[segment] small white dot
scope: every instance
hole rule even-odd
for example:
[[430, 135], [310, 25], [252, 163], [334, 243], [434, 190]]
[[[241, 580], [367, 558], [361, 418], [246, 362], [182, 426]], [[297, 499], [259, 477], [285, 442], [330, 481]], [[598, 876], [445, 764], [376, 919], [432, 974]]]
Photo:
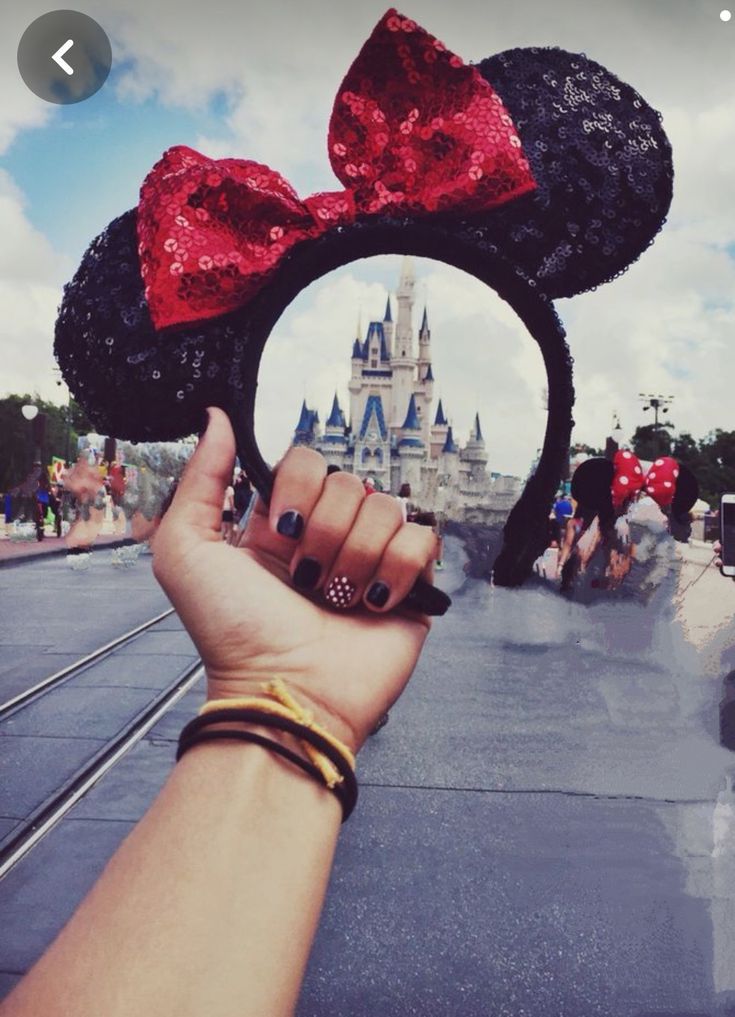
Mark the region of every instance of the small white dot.
[[732, 15], [730, 10], [725, 9], [720, 12], [720, 20], [724, 22], [730, 22]]

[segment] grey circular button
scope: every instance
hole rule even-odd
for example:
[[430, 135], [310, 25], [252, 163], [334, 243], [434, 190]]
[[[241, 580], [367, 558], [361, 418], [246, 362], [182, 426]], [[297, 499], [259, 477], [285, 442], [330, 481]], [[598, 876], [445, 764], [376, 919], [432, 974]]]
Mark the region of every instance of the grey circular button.
[[18, 47], [17, 56], [18, 68], [27, 87], [43, 100], [58, 104], [71, 104], [80, 102], [94, 95], [106, 81], [112, 65], [112, 53], [109, 39], [98, 23], [86, 15], [72, 10], [59, 10], [47, 13], [33, 21], [23, 34]]

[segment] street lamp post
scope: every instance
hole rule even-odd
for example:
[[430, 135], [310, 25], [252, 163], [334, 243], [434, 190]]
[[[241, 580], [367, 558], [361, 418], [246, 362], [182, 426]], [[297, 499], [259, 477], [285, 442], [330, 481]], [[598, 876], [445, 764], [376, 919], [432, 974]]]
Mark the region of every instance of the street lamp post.
[[659, 438], [659, 410], [663, 416], [667, 414], [674, 397], [670, 395], [666, 396], [660, 394], [656, 395], [639, 393], [639, 398], [644, 402], [643, 411], [654, 410], [654, 428], [655, 442], [659, 452], [661, 444]]

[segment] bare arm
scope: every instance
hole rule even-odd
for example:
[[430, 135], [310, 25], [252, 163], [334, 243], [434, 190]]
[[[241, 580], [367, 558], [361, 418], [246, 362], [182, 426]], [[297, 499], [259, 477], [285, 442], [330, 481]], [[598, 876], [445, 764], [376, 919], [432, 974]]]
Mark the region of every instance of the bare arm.
[[[101, 878], [47, 953], [0, 1008], [1, 1017], [202, 1017], [280, 1017], [293, 1011], [324, 896], [341, 819], [340, 805], [332, 793], [289, 763], [257, 745], [223, 743], [194, 747], [176, 767], [151, 809], [112, 859]], [[339, 473], [325, 480], [324, 460], [310, 450], [291, 449], [278, 471], [270, 515], [260, 506], [253, 515], [242, 547], [224, 544], [219, 535], [222, 499], [233, 456], [232, 434], [224, 414], [213, 410], [210, 425], [186, 472], [154, 543], [156, 573], [198, 646], [207, 670], [209, 697], [218, 699], [253, 694], [262, 680], [279, 675], [322, 725], [356, 752], [383, 711], [398, 697], [410, 675], [429, 628], [425, 616], [388, 614], [434, 557], [435, 541], [430, 530], [401, 522], [398, 504], [388, 496], [376, 494], [366, 499], [358, 478]], [[350, 610], [326, 610], [321, 594], [333, 574], [349, 576], [356, 590]], [[321, 565], [312, 600], [296, 593], [286, 582], [306, 553]], [[295, 510], [304, 522], [299, 536], [278, 533], [278, 518]], [[366, 604], [364, 596], [377, 579], [389, 588], [389, 597], [380, 608]]]

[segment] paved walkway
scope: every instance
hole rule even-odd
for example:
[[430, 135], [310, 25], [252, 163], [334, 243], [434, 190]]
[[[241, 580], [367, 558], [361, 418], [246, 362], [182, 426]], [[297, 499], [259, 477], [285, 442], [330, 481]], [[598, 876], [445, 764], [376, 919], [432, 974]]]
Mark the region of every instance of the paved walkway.
[[[464, 577], [462, 546], [451, 538], [438, 581], [456, 600], [448, 615], [436, 621], [415, 675], [384, 728], [367, 743], [359, 759], [360, 803], [342, 832], [324, 913], [297, 1013], [301, 1017], [641, 1017], [645, 1015], [731, 1017], [735, 1003], [735, 797], [729, 787], [735, 756], [717, 744], [723, 655], [735, 644], [731, 583], [709, 569], [698, 582], [698, 551], [663, 557], [656, 590], [644, 600], [599, 597], [592, 603], [569, 602], [550, 587], [503, 590]], [[156, 793], [172, 764], [175, 738], [202, 698], [202, 689], [186, 697], [0, 885], [0, 990], [8, 988], [43, 949]], [[99, 555], [94, 571], [72, 577], [75, 590], [90, 585], [90, 611], [121, 602], [118, 575]], [[29, 584], [24, 570], [6, 572], [4, 600]], [[69, 584], [63, 562], [29, 564]], [[171, 647], [162, 642], [155, 654], [175, 652], [176, 622], [171, 618]], [[135, 674], [148, 674], [154, 656], [137, 658]], [[145, 558], [124, 580], [142, 580]], [[77, 626], [68, 633], [71, 642], [88, 630]], [[710, 632], [713, 604], [719, 620]]]
[[[15, 563], [32, 560], [45, 555], [65, 554], [68, 550], [66, 538], [46, 535], [42, 541], [32, 540], [12, 540], [8, 538], [0, 539], [0, 567], [7, 562]], [[106, 534], [98, 537], [94, 544], [94, 548], [108, 548], [120, 546], [125, 542], [124, 536], [117, 534]]]

